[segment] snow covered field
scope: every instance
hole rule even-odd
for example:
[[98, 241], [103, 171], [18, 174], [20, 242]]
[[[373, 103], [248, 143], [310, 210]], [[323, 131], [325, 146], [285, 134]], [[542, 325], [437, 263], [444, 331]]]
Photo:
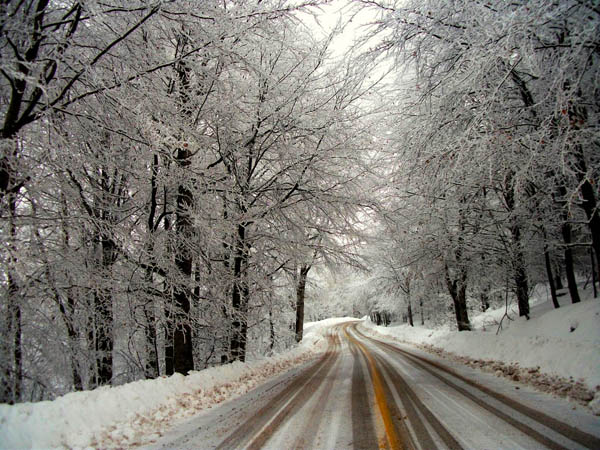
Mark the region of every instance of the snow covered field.
[[338, 318], [305, 324], [305, 338], [298, 347], [270, 358], [242, 363], [238, 362], [193, 373], [186, 377], [179, 374], [154, 380], [143, 380], [116, 387], [103, 387], [91, 391], [70, 393], [53, 401], [12, 405], [0, 404], [0, 449], [29, 448], [60, 448], [111, 447], [119, 443], [134, 444], [139, 436], [147, 437], [166, 429], [172, 423], [227, 400], [236, 398], [269, 379], [293, 367], [311, 359], [326, 347], [324, 333], [328, 326], [353, 319], [347, 318]]
[[[568, 390], [568, 386], [577, 383], [592, 393], [582, 394], [594, 396], [589, 405], [596, 414], [600, 414], [600, 299], [593, 299], [589, 290], [586, 298], [585, 292], [580, 303], [571, 305], [568, 296], [559, 298], [562, 307], [555, 310], [543, 287], [539, 286], [532, 299], [530, 320], [518, 316], [516, 305], [508, 308], [508, 318], [504, 316], [505, 308], [490, 310], [471, 318], [474, 331], [470, 332], [451, 331], [448, 327], [430, 329], [419, 325], [419, 320], [415, 316], [415, 328], [405, 324], [387, 327], [378, 326], [367, 320], [363, 326], [369, 331], [401, 341], [464, 357], [464, 362], [476, 367], [497, 371], [499, 375], [509, 375], [516, 381], [525, 381], [540, 386], [532, 378], [544, 375], [542, 383], [550, 384], [547, 391], [558, 393], [561, 389]], [[570, 392], [566, 392], [564, 396], [569, 396]], [[498, 332], [501, 319], [502, 323]]]

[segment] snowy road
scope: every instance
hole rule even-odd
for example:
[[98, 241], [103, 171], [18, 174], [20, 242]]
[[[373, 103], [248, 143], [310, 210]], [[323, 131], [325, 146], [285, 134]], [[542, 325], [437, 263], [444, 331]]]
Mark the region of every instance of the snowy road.
[[170, 432], [150, 448], [266, 448], [279, 449], [404, 448], [527, 449], [552, 448], [600, 448], [600, 420], [564, 402], [519, 387], [504, 380], [453, 365], [409, 347], [379, 341], [362, 334], [353, 322], [332, 327], [328, 336], [328, 350], [320, 359], [296, 368], [237, 399], [201, 414]]

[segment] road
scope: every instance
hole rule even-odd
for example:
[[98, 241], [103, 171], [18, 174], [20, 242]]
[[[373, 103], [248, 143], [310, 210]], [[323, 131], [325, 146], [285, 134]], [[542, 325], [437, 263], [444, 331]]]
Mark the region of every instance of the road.
[[432, 449], [436, 448], [467, 449], [553, 449], [600, 448], [600, 420], [562, 401], [534, 392], [505, 380], [464, 368], [419, 351], [411, 347], [383, 342], [364, 335], [356, 323], [349, 322], [332, 327], [328, 335], [328, 350], [317, 360], [292, 370], [241, 397], [201, 414], [168, 433], [149, 448], [206, 449], [260, 448], [281, 449], [336, 449], [351, 448]]

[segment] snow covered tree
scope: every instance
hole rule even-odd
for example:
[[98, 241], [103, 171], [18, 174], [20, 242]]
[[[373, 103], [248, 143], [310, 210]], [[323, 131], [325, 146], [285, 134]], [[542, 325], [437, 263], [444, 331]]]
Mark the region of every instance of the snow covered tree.
[[[389, 52], [405, 69], [398, 83], [407, 100], [399, 101], [396, 131], [398, 162], [398, 179], [405, 178], [399, 196], [416, 195], [442, 219], [427, 235], [442, 245], [454, 241], [444, 259], [452, 263], [445, 271], [449, 292], [459, 298], [474, 264], [482, 262], [505, 273], [516, 296], [521, 316], [529, 314], [528, 294], [531, 276], [538, 277], [533, 260], [548, 246], [561, 243], [537, 244], [556, 233], [541, 233], [541, 229], [556, 230], [556, 217], [562, 217], [563, 229], [568, 231], [574, 216], [569, 213], [575, 205], [580, 206], [587, 218], [588, 236], [595, 247], [595, 215], [590, 206], [596, 204], [598, 176], [596, 110], [597, 87], [591, 80], [597, 76], [598, 64], [594, 47], [600, 22], [594, 7], [580, 2], [550, 2], [526, 1], [494, 5], [465, 0], [457, 2], [438, 0], [425, 2], [362, 2], [381, 13], [375, 33], [381, 36], [380, 50]], [[574, 244], [568, 233], [563, 233], [563, 246], [568, 252]], [[447, 233], [439, 226], [453, 224]], [[419, 175], [427, 177], [426, 181], [414, 180]], [[496, 283], [505, 276], [491, 276]]]

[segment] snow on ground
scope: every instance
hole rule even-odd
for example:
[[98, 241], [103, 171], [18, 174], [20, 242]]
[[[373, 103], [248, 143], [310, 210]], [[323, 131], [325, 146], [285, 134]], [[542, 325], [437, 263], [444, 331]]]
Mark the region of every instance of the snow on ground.
[[90, 391], [71, 393], [51, 401], [12, 405], [0, 404], [0, 448], [6, 449], [27, 448], [71, 448], [100, 447], [129, 446], [163, 431], [175, 422], [230, 399], [237, 398], [263, 382], [293, 367], [311, 359], [326, 348], [325, 332], [328, 326], [353, 319], [347, 318], [338, 318], [305, 324], [302, 344], [279, 355], [245, 363], [237, 362], [231, 364], [193, 372], [187, 376], [177, 374], [152, 380], [142, 380], [115, 387], [103, 387]]
[[463, 358], [462, 362], [485, 369], [487, 365], [499, 375], [506, 375], [517, 381], [524, 381], [542, 388], [548, 383], [547, 392], [564, 390], [566, 395], [586, 403], [593, 399], [589, 405], [596, 414], [600, 414], [600, 299], [594, 299], [584, 291], [581, 303], [571, 305], [569, 296], [559, 297], [560, 308], [555, 310], [542, 285], [532, 296], [530, 320], [518, 316], [516, 305], [508, 308], [508, 318], [504, 316], [506, 308], [487, 311], [471, 318], [474, 331], [468, 332], [451, 331], [447, 326], [437, 329], [430, 329], [419, 326], [415, 317], [415, 328], [405, 324], [389, 327], [377, 326], [368, 320], [363, 323], [367, 330], [405, 342], [427, 347], [434, 352], [447, 352]]

